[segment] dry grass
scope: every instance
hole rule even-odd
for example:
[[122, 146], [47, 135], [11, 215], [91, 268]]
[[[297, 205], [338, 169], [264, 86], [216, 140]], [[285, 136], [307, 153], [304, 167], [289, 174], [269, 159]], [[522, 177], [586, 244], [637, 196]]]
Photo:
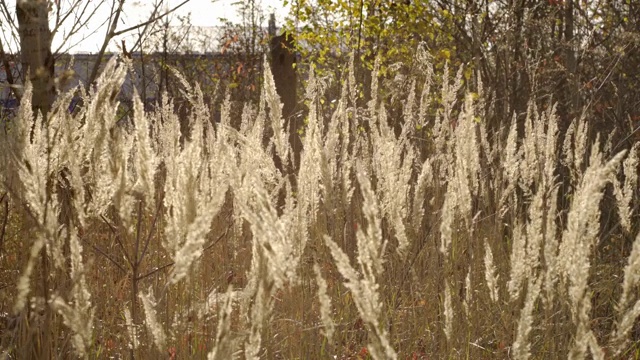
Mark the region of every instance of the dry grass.
[[229, 98], [223, 105], [221, 123], [212, 124], [200, 89], [184, 83], [186, 97], [193, 103], [189, 133], [183, 134], [168, 101], [155, 112], [145, 114], [138, 100], [127, 124], [117, 124], [115, 96], [128, 68], [112, 61], [77, 115], [65, 112], [66, 94], [45, 121], [31, 113], [27, 90], [19, 115], [3, 127], [1, 163], [2, 227], [0, 307], [3, 315], [1, 349], [3, 358], [169, 358], [353, 359], [512, 358], [639, 358], [637, 317], [640, 313], [640, 240], [636, 240], [638, 147], [612, 154], [606, 144], [587, 141], [588, 119], [575, 119], [566, 135], [560, 134], [553, 105], [531, 103], [525, 118], [511, 121], [501, 134], [487, 134], [482, 88], [464, 88], [460, 70], [452, 79], [446, 69], [438, 101], [434, 100], [435, 75], [427, 62], [405, 96], [401, 130], [390, 126], [387, 110], [377, 97], [378, 83], [374, 78], [371, 102], [359, 107], [354, 76], [346, 76], [341, 96], [328, 114], [320, 103], [322, 84], [311, 75], [307, 91], [308, 114], [299, 171], [291, 173], [292, 152], [272, 79], [266, 76], [262, 99], [256, 108], [246, 103], [240, 128], [231, 128]]

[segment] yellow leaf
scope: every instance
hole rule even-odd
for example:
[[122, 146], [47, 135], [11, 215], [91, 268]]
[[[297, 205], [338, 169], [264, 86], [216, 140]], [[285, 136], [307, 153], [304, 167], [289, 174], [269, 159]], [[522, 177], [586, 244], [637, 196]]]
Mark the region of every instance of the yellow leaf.
[[464, 78], [468, 81], [471, 77], [473, 72], [471, 68], [469, 67], [467, 67], [464, 72]]

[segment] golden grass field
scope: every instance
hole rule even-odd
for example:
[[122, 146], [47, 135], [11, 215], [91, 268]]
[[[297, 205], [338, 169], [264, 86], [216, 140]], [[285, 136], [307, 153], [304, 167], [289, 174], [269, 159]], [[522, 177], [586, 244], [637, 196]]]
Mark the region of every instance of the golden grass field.
[[[221, 106], [221, 123], [214, 123], [197, 85], [182, 83], [190, 103], [189, 133], [180, 133], [179, 120], [168, 100], [155, 111], [146, 113], [138, 100], [126, 125], [118, 124], [117, 92], [128, 69], [112, 60], [80, 111], [71, 115], [64, 106], [74, 94], [61, 94], [45, 123], [30, 112], [28, 90], [16, 118], [6, 122], [1, 134], [0, 175], [2, 238], [0, 265], [1, 357], [8, 359], [78, 358], [199, 359], [627, 359], [640, 357], [640, 296], [640, 243], [638, 235], [638, 145], [625, 150], [613, 146], [607, 135], [589, 136], [589, 118], [574, 118], [561, 134], [553, 103], [533, 103], [520, 119], [505, 119], [502, 130], [486, 127], [486, 96], [480, 90], [470, 91], [459, 72], [436, 74], [428, 62], [413, 79], [399, 111], [387, 110], [377, 95], [384, 88], [374, 77], [371, 102], [360, 104], [353, 75], [339, 80], [342, 92], [335, 102], [323, 102], [321, 80], [311, 76], [306, 89], [303, 149], [292, 149], [272, 78], [266, 74], [261, 101], [233, 113], [229, 98]], [[301, 153], [299, 164], [292, 164], [296, 151]]]

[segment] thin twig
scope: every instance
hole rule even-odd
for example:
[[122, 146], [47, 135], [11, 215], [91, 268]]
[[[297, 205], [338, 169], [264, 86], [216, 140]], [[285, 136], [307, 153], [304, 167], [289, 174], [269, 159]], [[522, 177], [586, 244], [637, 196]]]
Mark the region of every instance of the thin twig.
[[157, 206], [156, 212], [155, 212], [151, 227], [148, 232], [142, 252], [138, 260], [137, 265], [139, 265], [142, 260], [145, 256], [153, 233], [157, 223], [157, 220], [159, 217], [160, 210], [162, 206], [160, 203]]
[[90, 246], [98, 253], [106, 258], [122, 271], [127, 274], [127, 271], [124, 266], [120, 264], [108, 254], [96, 245], [95, 245], [91, 243], [86, 239], [82, 237], [79, 238], [84, 242], [84, 243], [89, 245]]
[[[173, 266], [176, 262], [171, 262], [154, 269], [154, 270], [147, 273], [136, 278], [136, 280], [141, 280], [154, 274], [169, 267]], [[201, 258], [204, 254], [207, 251], [217, 244], [228, 232], [229, 230], [229, 226], [217, 239], [203, 249], [203, 254], [199, 257]]]
[[136, 278], [137, 281], [142, 280], [158, 272], [174, 265], [175, 264], [174, 262], [170, 262], [149, 272]]
[[19, 87], [15, 86], [16, 84], [15, 80], [13, 77], [12, 68], [10, 65], [7, 54], [5, 53], [4, 48], [2, 44], [2, 39], [0, 39], [0, 55], [2, 62], [3, 67], [5, 68], [5, 73], [6, 79], [10, 86], [11, 90], [19, 103], [21, 100], [21, 92], [19, 91]]
[[100, 216], [104, 222], [108, 225], [115, 237], [116, 241], [120, 247], [123, 254], [129, 265], [133, 268], [134, 263], [132, 262], [126, 249], [123, 244], [118, 233], [117, 229], [111, 224], [109, 222], [104, 215], [100, 215]]
[[7, 224], [8, 224], [9, 212], [9, 198], [7, 197], [7, 193], [5, 192], [0, 199], [0, 203], [4, 202], [5, 206], [5, 214], [0, 232], [0, 254], [2, 253]]
[[144, 27], [150, 24], [159, 20], [175, 11], [191, 0], [185, 0], [173, 8], [157, 16], [151, 18], [146, 21], [122, 30], [112, 32], [112, 37], [118, 36], [130, 31], [135, 30], [139, 28]]
[[109, 222], [104, 215], [100, 215], [101, 219], [106, 223], [113, 233], [115, 236], [117, 233], [115, 227], [111, 224]]
[[136, 270], [140, 264], [141, 260], [138, 256], [139, 256], [139, 248], [142, 230], [142, 222], [143, 216], [142, 212], [143, 208], [143, 199], [138, 202], [138, 217], [136, 227], [136, 236], [135, 240], [133, 258], [134, 270]]

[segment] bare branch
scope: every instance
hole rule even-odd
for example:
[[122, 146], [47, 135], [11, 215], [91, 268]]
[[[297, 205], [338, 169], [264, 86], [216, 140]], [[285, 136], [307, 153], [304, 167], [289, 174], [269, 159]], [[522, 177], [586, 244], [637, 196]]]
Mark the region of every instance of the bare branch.
[[[109, 22], [109, 29], [105, 37], [102, 45], [99, 51], [95, 62], [88, 80], [85, 87], [89, 88], [97, 76], [99, 67], [102, 60], [107, 47], [110, 41], [113, 37], [124, 5], [124, 0], [115, 0], [112, 5], [112, 9], [111, 16]], [[115, 8], [116, 1], [118, 2], [117, 8], [114, 13], [113, 9]]]
[[[109, 23], [109, 29], [105, 37], [101, 48], [98, 54], [94, 65], [86, 85], [89, 86], [97, 77], [99, 67], [101, 63], [109, 43], [115, 37], [140, 28], [144, 28], [145, 30], [139, 34], [139, 38], [143, 37], [149, 25], [172, 13], [190, 1], [191, 0], [185, 0], [173, 8], [161, 14], [156, 16], [157, 11], [162, 2], [162, 0], [157, 3], [156, 4], [149, 20], [125, 29], [117, 31], [117, 25], [123, 10], [124, 0], [114, 0], [114, 4], [112, 7], [111, 17]], [[115, 7], [115, 1], [119, 2], [116, 10], [112, 11]]]
[[[70, 29], [63, 34], [63, 41], [54, 53], [59, 53], [61, 49], [65, 46], [72, 36], [76, 35], [79, 31], [89, 23], [89, 21], [95, 17], [98, 10], [104, 4], [106, 0], [101, 0], [96, 6], [95, 2], [84, 2], [84, 6], [80, 7], [83, 2], [78, 0], [75, 0], [72, 4], [69, 10], [61, 14], [57, 13], [56, 23], [52, 31], [53, 35], [57, 34], [61, 27], [67, 20], [70, 16], [74, 15], [74, 21], [73, 21]], [[95, 29], [92, 33], [94, 33], [106, 23], [106, 19], [100, 26]], [[93, 8], [89, 10], [89, 5], [93, 4]], [[68, 46], [70, 48], [76, 45], [79, 41], [72, 46]], [[58, 10], [60, 10], [60, 6], [58, 6]], [[87, 37], [83, 35], [83, 39]]]
[[22, 95], [19, 89], [16, 85], [13, 75], [11, 67], [9, 63], [8, 57], [4, 50], [1, 38], [0, 40], [0, 56], [2, 63], [3, 67], [5, 68], [5, 72], [7, 80], [10, 86], [11, 90], [18, 101], [20, 101]]
[[152, 17], [148, 20], [144, 22], [128, 28], [118, 31], [113, 34], [113, 36], [118, 36], [130, 31], [135, 30], [139, 28], [144, 27], [161, 19], [172, 13], [190, 1], [191, 0], [184, 0], [184, 1], [173, 8], [169, 10], [168, 10], [162, 14], [154, 17]]

